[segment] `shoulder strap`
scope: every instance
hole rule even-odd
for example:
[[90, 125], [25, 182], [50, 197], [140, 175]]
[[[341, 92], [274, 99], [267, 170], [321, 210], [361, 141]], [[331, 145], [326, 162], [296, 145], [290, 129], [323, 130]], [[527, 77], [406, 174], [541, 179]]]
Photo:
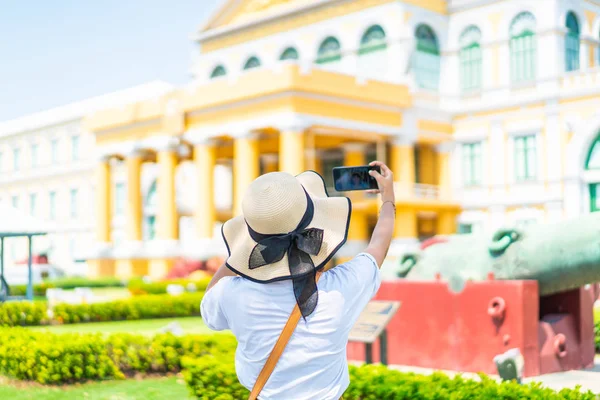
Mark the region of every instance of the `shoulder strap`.
[[[256, 400], [267, 382], [273, 371], [299, 321], [301, 314], [300, 310], [297, 304], [296, 304], [278, 339], [258, 377], [252, 390], [247, 400]], [[318, 281], [322, 271], [318, 271], [314, 280]]]

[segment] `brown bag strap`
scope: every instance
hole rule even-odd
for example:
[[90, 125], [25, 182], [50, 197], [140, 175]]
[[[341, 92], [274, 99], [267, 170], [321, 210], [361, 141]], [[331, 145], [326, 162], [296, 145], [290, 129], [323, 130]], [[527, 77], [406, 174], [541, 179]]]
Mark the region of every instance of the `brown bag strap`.
[[[291, 337], [298, 323], [301, 316], [300, 310], [297, 304], [296, 304], [278, 339], [258, 377], [252, 390], [247, 400], [256, 400], [267, 382]], [[322, 271], [318, 271], [315, 278], [317, 282], [322, 272]]]

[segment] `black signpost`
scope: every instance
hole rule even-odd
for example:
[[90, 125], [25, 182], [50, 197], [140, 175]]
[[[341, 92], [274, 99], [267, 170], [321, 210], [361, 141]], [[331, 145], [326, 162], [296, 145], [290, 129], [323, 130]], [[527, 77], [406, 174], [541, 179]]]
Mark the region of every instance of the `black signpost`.
[[367, 364], [373, 364], [373, 352], [372, 345], [378, 338], [380, 342], [380, 358], [381, 364], [388, 365], [387, 342], [387, 333], [386, 328], [402, 303], [393, 301], [380, 301], [374, 300], [369, 303], [359, 317], [349, 336], [349, 341], [365, 343], [365, 360]]

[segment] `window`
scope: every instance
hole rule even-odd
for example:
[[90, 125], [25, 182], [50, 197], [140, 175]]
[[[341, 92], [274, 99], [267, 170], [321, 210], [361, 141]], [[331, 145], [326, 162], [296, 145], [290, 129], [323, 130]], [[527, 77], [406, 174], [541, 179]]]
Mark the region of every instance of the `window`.
[[70, 194], [70, 200], [71, 218], [77, 218], [78, 216], [78, 190], [76, 189], [71, 189]]
[[31, 147], [31, 165], [32, 167], [36, 167], [38, 164], [38, 144], [32, 144]]
[[360, 46], [358, 52], [358, 71], [361, 76], [367, 77], [373, 79], [381, 79], [387, 75], [388, 58], [387, 49], [386, 35], [383, 29], [378, 25], [374, 25], [367, 29], [361, 39]]
[[148, 240], [154, 240], [156, 235], [156, 218], [154, 215], [150, 215], [146, 217], [146, 232], [145, 239]]
[[11, 201], [12, 207], [14, 208], [18, 208], [19, 202], [19, 198], [16, 194], [15, 196], [12, 196]]
[[479, 185], [482, 183], [481, 174], [482, 169], [481, 142], [476, 143], [462, 144], [463, 158], [463, 181], [465, 186], [470, 186]]
[[253, 68], [257, 68], [261, 65], [260, 61], [257, 57], [253, 56], [248, 59], [243, 68], [244, 70], [248, 70]]
[[58, 150], [59, 142], [57, 138], [51, 140], [51, 163], [54, 164], [58, 163]]
[[383, 29], [378, 24], [367, 29], [366, 33], [362, 36], [358, 54], [363, 55], [372, 52], [381, 51], [387, 49], [386, 35]]
[[516, 83], [534, 80], [536, 75], [536, 39], [535, 35], [536, 23], [535, 17], [530, 12], [522, 12], [515, 17], [512, 22], [510, 28], [510, 48], [511, 78], [512, 82]]
[[215, 78], [223, 76], [227, 75], [226, 74], [226, 70], [224, 66], [220, 65], [216, 67], [215, 67], [212, 72], [210, 76], [211, 78]]
[[480, 89], [481, 87], [482, 65], [482, 56], [480, 43], [481, 39], [481, 34], [480, 29], [474, 26], [470, 26], [461, 34], [460, 41], [460, 73], [461, 87], [463, 92], [467, 92]]
[[56, 218], [56, 193], [55, 191], [51, 191], [50, 193], [49, 191], [49, 219], [51, 220], [55, 220]]
[[592, 212], [596, 212], [600, 211], [600, 183], [593, 183], [595, 184], [590, 184], [590, 211]]
[[600, 169], [600, 133], [596, 138], [594, 142], [591, 147], [587, 157], [586, 162], [585, 168], [589, 170], [592, 169]]
[[115, 214], [118, 215], [123, 215], [124, 213], [125, 201], [125, 184], [123, 183], [118, 183], [116, 184], [115, 195]]
[[573, 12], [568, 12], [566, 20], [567, 33], [565, 37], [565, 67], [566, 71], [574, 71], [579, 69], [579, 26], [577, 18]]
[[341, 46], [339, 42], [336, 38], [332, 37], [327, 37], [321, 44], [318, 50], [318, 53], [316, 61], [317, 64], [324, 64], [336, 62], [340, 61], [342, 58], [341, 50]]
[[536, 151], [536, 139], [534, 135], [529, 135], [515, 138], [515, 149], [514, 153], [515, 157], [515, 164], [516, 180], [521, 181], [534, 180], [536, 177], [537, 168], [536, 167], [537, 160]]
[[18, 171], [19, 170], [20, 162], [20, 150], [19, 148], [15, 148], [14, 150], [13, 148], [13, 167], [14, 171]]
[[416, 82], [421, 88], [437, 90], [439, 85], [440, 65], [440, 54], [436, 35], [430, 27], [422, 24], [418, 26], [415, 33], [416, 39], [416, 48], [413, 60], [413, 66]]
[[299, 59], [299, 55], [298, 51], [294, 48], [293, 47], [289, 47], [284, 50], [280, 57], [280, 60], [297, 60]]
[[30, 214], [31, 216], [35, 216], [36, 214], [36, 208], [37, 196], [35, 193], [31, 193], [33, 194], [30, 194]]
[[71, 151], [72, 149], [72, 160], [75, 161], [79, 160], [79, 136], [72, 136], [71, 140], [72, 146]]
[[471, 224], [470, 224], [459, 223], [457, 228], [459, 228], [457, 230], [459, 234], [468, 234], [472, 233], [473, 229], [473, 225]]

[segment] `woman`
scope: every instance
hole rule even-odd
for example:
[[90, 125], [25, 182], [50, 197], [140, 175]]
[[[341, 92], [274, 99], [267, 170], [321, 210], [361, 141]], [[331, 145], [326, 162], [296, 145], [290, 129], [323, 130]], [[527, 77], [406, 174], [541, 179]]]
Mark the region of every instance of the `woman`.
[[210, 283], [201, 305], [202, 318], [209, 328], [217, 331], [230, 329], [238, 341], [235, 362], [238, 379], [249, 391], [253, 387], [295, 305], [299, 307], [302, 317], [274, 370], [261, 392], [259, 399], [320, 399], [339, 399], [349, 385], [349, 378], [346, 351], [349, 333], [363, 309], [378, 290], [381, 280], [379, 269], [388, 251], [394, 229], [395, 207], [392, 172], [382, 162], [371, 162], [382, 169], [380, 174], [373, 170], [369, 173], [377, 180], [379, 189], [370, 192], [381, 193], [382, 204], [377, 224], [368, 247], [351, 260], [321, 274], [317, 284], [318, 273], [346, 241], [351, 211], [350, 199], [343, 197], [328, 197], [323, 179], [316, 172], [308, 171], [295, 177], [287, 173], [277, 172], [261, 176], [252, 183], [245, 194], [242, 205], [243, 215], [225, 222], [222, 231], [229, 253], [226, 263], [217, 272]]

